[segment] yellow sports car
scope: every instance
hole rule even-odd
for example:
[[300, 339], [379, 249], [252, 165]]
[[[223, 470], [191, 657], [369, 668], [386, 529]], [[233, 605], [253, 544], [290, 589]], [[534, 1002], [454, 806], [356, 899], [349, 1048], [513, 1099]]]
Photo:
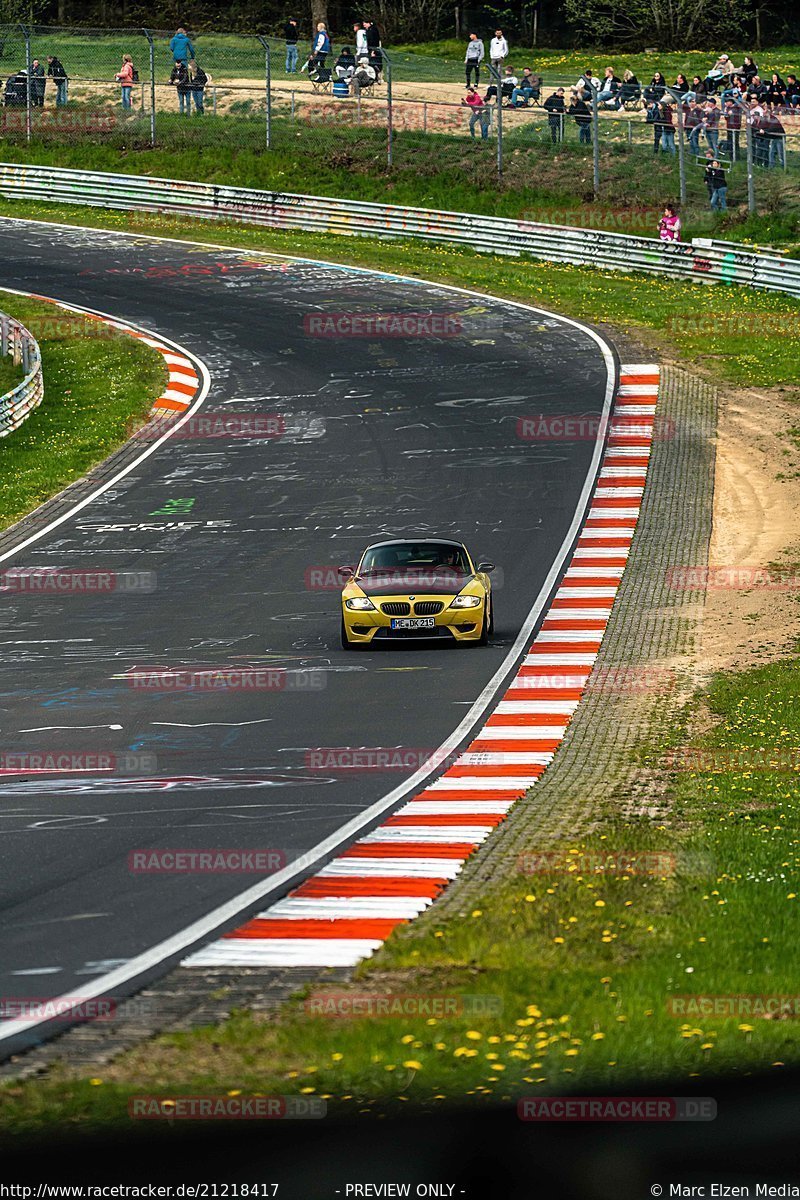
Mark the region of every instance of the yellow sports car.
[[373, 544], [365, 550], [357, 567], [341, 566], [338, 573], [348, 580], [342, 592], [341, 642], [344, 648], [396, 641], [437, 640], [450, 644], [465, 642], [486, 645], [493, 631], [494, 620], [490, 574], [495, 569], [492, 563], [482, 562], [475, 566], [465, 546], [458, 542], [428, 538], [415, 540], [388, 540]]

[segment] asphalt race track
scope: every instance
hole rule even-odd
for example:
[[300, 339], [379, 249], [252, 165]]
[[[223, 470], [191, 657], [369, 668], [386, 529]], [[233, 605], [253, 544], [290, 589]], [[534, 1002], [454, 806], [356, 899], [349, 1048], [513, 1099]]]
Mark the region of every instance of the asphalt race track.
[[[272, 849], [290, 863], [402, 783], [457, 726], [504, 660], [562, 548], [593, 462], [594, 439], [525, 441], [516, 431], [519, 418], [538, 413], [601, 415], [608, 385], [607, 363], [595, 338], [575, 325], [521, 308], [353, 269], [277, 260], [98, 232], [0, 221], [1, 284], [97, 309], [169, 337], [208, 366], [213, 383], [203, 409], [241, 417], [278, 415], [280, 437], [172, 437], [114, 489], [2, 566], [155, 573], [153, 590], [48, 596], [2, 592], [0, 751], [114, 757], [110, 772], [0, 773], [0, 995], [41, 998], [78, 990], [237, 895], [254, 882], [253, 875], [136, 873], [128, 865], [135, 849]], [[367, 541], [409, 534], [456, 537], [496, 565], [496, 637], [489, 648], [394, 648], [350, 654], [339, 649], [338, 599], [328, 567], [354, 562]], [[354, 312], [459, 315], [457, 333], [408, 337], [316, 336], [310, 317]], [[144, 670], [222, 668], [281, 668], [280, 686], [252, 689], [151, 689], [134, 685]], [[403, 767], [391, 769], [319, 769], [315, 748], [403, 748]]]

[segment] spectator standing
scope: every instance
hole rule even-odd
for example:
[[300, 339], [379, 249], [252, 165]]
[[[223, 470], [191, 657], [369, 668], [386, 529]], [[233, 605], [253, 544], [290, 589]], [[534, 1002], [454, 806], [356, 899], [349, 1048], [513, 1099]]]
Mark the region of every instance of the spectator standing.
[[728, 151], [732, 161], [738, 161], [740, 154], [740, 135], [742, 124], [742, 108], [731, 99], [726, 102], [724, 115], [726, 123]]
[[33, 107], [44, 108], [44, 102], [46, 83], [46, 75], [44, 67], [37, 58], [32, 61], [30, 74], [31, 80], [31, 103]]
[[591, 128], [592, 114], [585, 100], [581, 98], [577, 91], [572, 91], [570, 104], [566, 111], [569, 115], [573, 116], [578, 127], [579, 143], [584, 144], [592, 144]]
[[180, 60], [176, 60], [170, 76], [169, 83], [176, 88], [179, 102], [179, 113], [187, 115], [191, 115], [191, 98], [192, 86], [189, 71], [188, 64]]
[[715, 157], [706, 168], [705, 178], [710, 194], [710, 206], [713, 211], [727, 211], [727, 182], [724, 170], [720, 166], [719, 162]]
[[502, 31], [498, 29], [490, 42], [490, 60], [493, 67], [499, 72], [508, 56], [509, 50], [508, 43]]
[[210, 79], [203, 69], [198, 65], [194, 59], [190, 59], [188, 66], [188, 70], [190, 82], [191, 96], [194, 101], [195, 109], [198, 115], [203, 115], [204, 111], [204, 91]]
[[187, 33], [186, 28], [179, 25], [169, 44], [171, 54], [174, 62], [181, 62], [187, 66], [190, 59], [195, 58], [195, 49]]
[[297, 73], [299, 28], [297, 20], [291, 16], [285, 24], [283, 33], [286, 46], [285, 67], [286, 74]]
[[756, 166], [768, 167], [769, 139], [765, 131], [765, 121], [766, 115], [764, 107], [756, 100], [751, 100], [749, 107], [749, 120], [751, 128], [753, 143], [753, 155]]
[[367, 47], [371, 57], [374, 56], [374, 51], [381, 49], [381, 38], [378, 25], [374, 22], [365, 20], [363, 23], [366, 37]]
[[543, 107], [548, 112], [548, 120], [550, 128], [551, 142], [555, 144], [563, 141], [563, 129], [564, 115], [566, 111], [565, 98], [565, 89], [561, 86], [545, 101]]
[[717, 104], [716, 98], [712, 98], [706, 103], [703, 122], [706, 141], [714, 156], [718, 155], [720, 121], [721, 117], [721, 112]]
[[674, 205], [666, 205], [662, 216], [659, 222], [659, 237], [662, 242], [671, 243], [680, 241], [681, 224], [681, 220]]
[[367, 43], [366, 32], [361, 22], [356, 22], [353, 27], [355, 46], [355, 55], [357, 60], [363, 57], [369, 57], [369, 49]]
[[768, 154], [767, 161], [770, 169], [778, 165], [785, 169], [785, 129], [776, 111], [772, 109], [767, 111], [762, 122], [762, 129], [768, 144]]
[[469, 36], [465, 57], [465, 67], [466, 83], [469, 88], [473, 71], [475, 86], [480, 82], [480, 65], [484, 58], [484, 43], [474, 31]]
[[703, 112], [696, 100], [690, 100], [683, 117], [684, 129], [688, 137], [689, 152], [696, 157], [699, 153], [699, 140], [703, 125]]
[[63, 65], [57, 57], [49, 55], [47, 75], [52, 78], [56, 88], [56, 107], [64, 107], [67, 103], [68, 76]]
[[489, 121], [489, 113], [486, 104], [474, 86], [467, 86], [467, 93], [462, 102], [471, 109], [469, 121], [469, 131], [471, 138], [475, 138], [475, 127], [479, 122], [481, 131], [481, 140], [488, 139]]
[[129, 111], [131, 108], [131, 93], [136, 73], [133, 64], [132, 56], [129, 54], [124, 54], [120, 71], [115, 76], [115, 80], [120, 83], [121, 89], [121, 103], [123, 111]]
[[732, 162], [739, 162], [739, 145], [741, 134], [741, 107], [732, 100], [727, 100], [724, 109], [724, 121], [728, 136], [728, 153]]
[[325, 67], [326, 59], [331, 50], [331, 45], [329, 36], [324, 22], [318, 22], [313, 47], [313, 53], [317, 69]]
[[651, 125], [654, 137], [653, 148], [653, 153], [657, 154], [659, 150], [661, 141], [661, 126], [657, 119], [660, 115], [660, 110], [658, 102], [654, 101], [650, 101], [646, 104], [645, 115], [645, 122]]
[[[675, 131], [674, 110], [669, 103], [663, 102], [657, 106], [658, 110], [655, 121], [656, 132], [660, 132], [661, 148], [664, 153], [676, 154]], [[657, 152], [657, 142], [654, 150]]]

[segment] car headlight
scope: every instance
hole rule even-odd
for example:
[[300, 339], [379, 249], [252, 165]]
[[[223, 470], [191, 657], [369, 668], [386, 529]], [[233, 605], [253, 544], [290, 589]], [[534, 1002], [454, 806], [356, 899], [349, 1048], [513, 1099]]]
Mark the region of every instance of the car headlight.
[[374, 610], [375, 607], [369, 598], [365, 596], [356, 596], [345, 600], [345, 605], [348, 609], [357, 611]]
[[459, 595], [454, 598], [449, 607], [458, 609], [473, 608], [478, 607], [482, 602], [482, 597], [474, 595]]

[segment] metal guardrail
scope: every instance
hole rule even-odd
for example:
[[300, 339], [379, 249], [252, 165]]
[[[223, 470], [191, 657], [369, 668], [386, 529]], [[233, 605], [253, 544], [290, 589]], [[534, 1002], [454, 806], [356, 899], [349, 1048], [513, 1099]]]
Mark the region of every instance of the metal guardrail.
[[193, 182], [25, 165], [0, 163], [0, 195], [8, 198], [90, 205], [103, 208], [156, 212], [254, 224], [269, 227], [384, 239], [407, 238], [465, 245], [476, 251], [514, 256], [525, 255], [552, 262], [632, 272], [647, 272], [678, 279], [747, 285], [758, 289], [782, 292], [800, 299], [800, 261], [699, 237], [691, 243], [663, 243], [655, 239], [481, 215], [229, 187]]
[[0, 437], [5, 437], [16, 429], [43, 400], [44, 388], [40, 349], [34, 337], [22, 324], [6, 314], [0, 314], [0, 355], [11, 357], [15, 365], [23, 365], [25, 377], [17, 387], [0, 397]]

